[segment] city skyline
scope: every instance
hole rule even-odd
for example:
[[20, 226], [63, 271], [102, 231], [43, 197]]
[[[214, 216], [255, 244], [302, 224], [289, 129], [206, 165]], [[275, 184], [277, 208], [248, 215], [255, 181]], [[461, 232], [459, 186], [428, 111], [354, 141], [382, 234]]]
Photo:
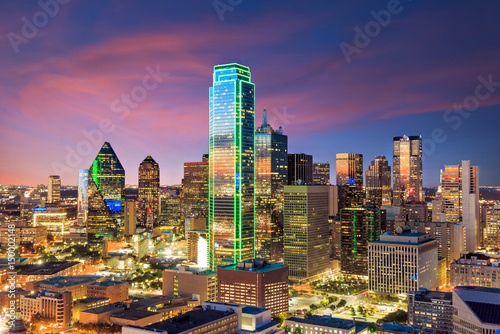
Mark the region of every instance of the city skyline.
[[[260, 124], [261, 111], [266, 107], [269, 112], [269, 122], [275, 129], [282, 125], [289, 137], [289, 152], [311, 154], [316, 162], [333, 161], [336, 153], [359, 152], [365, 156], [364, 171], [377, 155], [392, 156], [391, 138], [400, 135], [422, 135], [424, 143], [423, 178], [425, 187], [438, 186], [440, 168], [469, 159], [481, 169], [480, 185], [500, 186], [496, 170], [500, 155], [485, 150], [489, 143], [500, 140], [500, 135], [495, 128], [500, 116], [499, 64], [495, 61], [498, 48], [488, 41], [497, 40], [498, 24], [490, 5], [465, 3], [452, 6], [430, 2], [402, 3], [402, 11], [348, 62], [339, 45], [346, 43], [353, 45], [354, 29], [374, 20], [371, 11], [378, 12], [387, 8], [387, 3], [365, 3], [355, 6], [294, 3], [292, 7], [279, 2], [268, 5], [243, 3], [224, 13], [222, 22], [212, 3], [193, 7], [187, 2], [180, 4], [151, 3], [148, 7], [123, 2], [118, 16], [114, 9], [102, 4], [90, 5], [83, 16], [79, 3], [61, 5], [58, 13], [26, 43], [17, 45], [17, 53], [6, 34], [22, 34], [23, 16], [30, 18], [41, 9], [37, 3], [20, 5], [6, 4], [2, 17], [5, 45], [0, 54], [6, 65], [1, 70], [0, 84], [3, 103], [0, 116], [0, 139], [11, 144], [2, 146], [3, 162], [0, 166], [0, 184], [44, 184], [48, 175], [61, 175], [62, 185], [77, 185], [79, 169], [87, 168], [103, 142], [110, 141], [127, 172], [126, 184], [137, 184], [133, 171], [144, 156], [151, 154], [165, 170], [160, 181], [162, 185], [181, 184], [183, 162], [196, 161], [208, 150], [208, 125], [206, 91], [210, 84], [210, 73], [214, 65], [232, 62], [245, 64], [253, 69], [253, 80], [259, 88], [256, 92], [256, 124]], [[446, 114], [448, 110], [474, 96], [477, 85], [491, 81], [490, 93], [468, 117], [456, 119], [459, 113]], [[71, 167], [65, 163], [69, 148], [73, 150], [87, 138], [82, 131], [90, 131], [106, 128]], [[120, 100], [122, 94], [130, 94], [150, 74], [146, 97], [129, 108]], [[146, 22], [137, 17], [139, 28], [120, 29], [120, 20], [137, 12], [148, 14], [152, 19]], [[96, 28], [85, 35], [70, 28], [61, 30], [61, 25], [71, 21], [83, 24], [95, 19]], [[448, 138], [442, 143], [435, 141], [425, 151], [426, 139], [432, 141], [434, 131]], [[429, 21], [443, 27], [453, 26], [457, 29], [433, 29], [430, 35]], [[302, 14], [307, 14], [300, 28], [291, 22]], [[246, 44], [236, 51], [232, 46], [243, 37]], [[472, 23], [466, 28], [459, 24], [465, 16]], [[64, 173], [54, 169], [53, 163], [63, 164]], [[446, 49], [437, 41], [448, 40]], [[483, 96], [489, 92], [484, 86], [480, 91]]]

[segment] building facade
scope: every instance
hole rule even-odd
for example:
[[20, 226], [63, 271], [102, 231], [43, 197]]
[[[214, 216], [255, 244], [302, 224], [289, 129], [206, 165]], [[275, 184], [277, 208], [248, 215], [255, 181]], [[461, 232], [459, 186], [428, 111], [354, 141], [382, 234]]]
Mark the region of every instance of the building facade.
[[403, 206], [408, 201], [423, 201], [422, 157], [422, 136], [404, 136], [400, 137], [394, 137], [393, 142], [393, 206]]
[[164, 270], [162, 276], [163, 285], [162, 287], [164, 295], [168, 295], [179, 296], [179, 295], [190, 296], [201, 303], [207, 301], [217, 301], [217, 272], [182, 265], [177, 268]]
[[355, 153], [338, 153], [336, 156], [336, 181], [338, 186], [345, 187], [345, 203], [341, 207], [351, 207], [362, 206], [364, 193], [363, 186], [363, 155]]
[[72, 318], [72, 299], [70, 291], [62, 293], [47, 291], [43, 291], [42, 293], [31, 295], [22, 295], [20, 298], [20, 310], [24, 320], [28, 321], [36, 314], [40, 314], [42, 317], [54, 319], [53, 320], [59, 329], [67, 329], [71, 326]]
[[204, 161], [198, 162], [184, 162], [184, 176], [182, 181], [181, 202], [182, 219], [184, 220], [188, 218], [207, 218], [208, 202], [208, 172], [209, 162], [205, 158]]
[[58, 203], [61, 199], [61, 179], [59, 175], [50, 175], [48, 179], [48, 183], [47, 202], [50, 203]]
[[330, 183], [330, 162], [313, 162], [313, 185], [329, 185]]
[[451, 286], [461, 286], [470, 285], [496, 288], [500, 288], [500, 259], [490, 257], [486, 255], [482, 254], [469, 253], [464, 255], [452, 263], [450, 267], [451, 279]]
[[77, 211], [77, 216], [79, 224], [83, 224], [87, 221], [88, 209], [88, 169], [79, 169], [78, 188]]
[[500, 248], [500, 205], [495, 205], [494, 207], [486, 211], [486, 222], [484, 232], [484, 247], [489, 248]]
[[254, 161], [255, 87], [251, 80], [251, 74], [248, 67], [237, 64], [215, 65], [213, 76], [213, 84], [209, 91], [209, 208], [208, 219], [209, 241], [209, 266], [214, 269], [221, 265], [227, 265], [255, 257], [254, 241], [255, 237], [254, 210]]
[[421, 330], [421, 333], [438, 334], [453, 334], [453, 317], [452, 296], [452, 292], [443, 292], [424, 289], [420, 289], [416, 291], [410, 291], [407, 293], [408, 299], [408, 324]]
[[288, 154], [288, 185], [300, 184], [307, 185], [311, 185], [313, 182], [313, 159], [312, 155], [301, 153], [299, 154]]
[[137, 226], [145, 228], [149, 232], [160, 225], [160, 171], [158, 163], [149, 155], [140, 163], [138, 174], [138, 219]]
[[371, 163], [365, 174], [366, 182], [365, 193], [366, 191], [366, 205], [368, 205], [380, 208], [382, 206], [391, 206], [392, 199], [391, 186], [391, 168], [385, 156], [377, 156]]

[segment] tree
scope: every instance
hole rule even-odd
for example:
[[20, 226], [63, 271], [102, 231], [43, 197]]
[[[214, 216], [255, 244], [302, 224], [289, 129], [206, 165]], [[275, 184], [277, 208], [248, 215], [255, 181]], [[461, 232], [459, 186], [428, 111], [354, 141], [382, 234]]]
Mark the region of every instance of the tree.
[[377, 327], [378, 327], [376, 323], [369, 323], [368, 328], [369, 333], [376, 333], [377, 331]]
[[398, 310], [396, 311], [388, 314], [388, 315], [381, 319], [377, 320], [378, 323], [383, 323], [387, 322], [392, 323], [406, 323], [408, 319], [408, 313], [403, 310]]
[[337, 307], [337, 308], [341, 308], [345, 306], [347, 304], [346, 300], [342, 299], [338, 302]]

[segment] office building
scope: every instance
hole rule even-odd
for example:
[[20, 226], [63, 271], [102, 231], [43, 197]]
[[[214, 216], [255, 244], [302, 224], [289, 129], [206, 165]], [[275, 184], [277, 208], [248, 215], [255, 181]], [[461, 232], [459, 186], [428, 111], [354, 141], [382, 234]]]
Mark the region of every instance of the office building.
[[[15, 268], [20, 270], [17, 274], [16, 282], [19, 286], [23, 287], [27, 286], [27, 282], [38, 281], [53, 277], [60, 276], [64, 276], [77, 275], [84, 267], [83, 262], [73, 261], [50, 261], [48, 262], [43, 262], [39, 264], [27, 266], [20, 266]], [[29, 290], [33, 290], [34, 289], [26, 288]]]
[[391, 186], [391, 168], [385, 156], [381, 155], [376, 157], [366, 171], [366, 185], [365, 189], [366, 195], [366, 205], [380, 208], [382, 206], [391, 206], [392, 199]]
[[475, 286], [463, 286], [453, 288], [452, 292], [453, 308], [453, 333], [459, 334], [463, 333], [478, 334], [493, 334], [500, 330], [500, 289], [487, 288]]
[[288, 277], [289, 271], [287, 265], [270, 263], [265, 260], [259, 259], [255, 259], [231, 265], [219, 267], [217, 275], [218, 279], [218, 302], [224, 303], [239, 304], [271, 309], [272, 316], [288, 313], [289, 300], [288, 289]]
[[428, 290], [423, 288], [415, 291], [410, 291], [407, 293], [408, 299], [408, 324], [421, 330], [421, 333], [438, 334], [453, 334], [453, 317], [452, 296], [452, 292], [444, 292]]
[[167, 269], [163, 271], [163, 294], [177, 296], [182, 295], [192, 297], [192, 299], [197, 300], [201, 303], [207, 301], [217, 301], [217, 272], [208, 270], [201, 268], [191, 267], [183, 265], [172, 269]]
[[22, 295], [26, 295], [30, 294], [30, 291], [19, 288], [13, 288], [15, 289], [10, 289], [0, 292], [0, 315], [6, 315], [10, 313], [11, 309], [17, 310], [20, 306], [20, 298]]
[[380, 240], [369, 242], [368, 255], [369, 292], [380, 294], [404, 295], [409, 291], [414, 291], [420, 288], [433, 289], [438, 288], [438, 245], [436, 240], [431, 238], [428, 234], [420, 233], [404, 232], [400, 234], [395, 234], [390, 231], [380, 236]]
[[451, 277], [451, 285], [454, 286], [470, 285], [486, 287], [498, 288], [500, 289], [500, 258], [493, 258], [484, 254], [476, 253], [470, 253], [464, 255], [452, 263], [450, 267]]
[[410, 326], [399, 324], [388, 323], [384, 323], [384, 324], [378, 326], [377, 329], [376, 333], [379, 334], [398, 334], [402, 333], [407, 334], [416, 334], [420, 333], [419, 329]]
[[439, 186], [434, 199], [432, 201], [430, 205], [431, 205], [432, 214], [431, 215], [431, 221], [434, 222], [439, 222], [446, 221], [446, 215], [443, 210], [443, 205], [442, 190], [441, 186]]
[[321, 334], [324, 333], [350, 334], [363, 333], [367, 333], [369, 323], [367, 322], [346, 319], [334, 318], [330, 316], [320, 316], [314, 315], [307, 318], [303, 318], [291, 317], [285, 320], [285, 326], [291, 329], [293, 334], [297, 330], [301, 330], [301, 333]]
[[446, 221], [460, 223], [464, 226], [465, 232], [465, 250], [469, 252], [474, 252], [479, 245], [479, 225], [480, 217], [479, 192], [478, 167], [470, 165], [470, 161], [463, 160], [461, 165], [448, 165], [441, 171], [442, 209], [445, 215]]
[[338, 153], [336, 156], [336, 179], [337, 185], [342, 187], [345, 192], [343, 196], [345, 199], [341, 207], [351, 207], [362, 206], [364, 193], [363, 186], [363, 155], [355, 153]]
[[423, 202], [411, 201], [413, 202], [407, 202], [405, 205], [404, 210], [406, 218], [406, 221], [419, 222], [425, 222], [430, 221], [429, 216], [428, 206], [427, 203]]
[[87, 285], [87, 297], [94, 298], [98, 298], [100, 297], [107, 298], [111, 301], [109, 303], [123, 302], [129, 299], [128, 293], [129, 291], [129, 283], [120, 281], [108, 280], [100, 282], [95, 282]]
[[209, 91], [209, 211], [208, 215], [209, 245], [209, 262], [212, 270], [221, 265], [226, 265], [254, 258], [255, 254], [254, 241], [255, 237], [254, 214], [254, 167], [255, 87], [251, 80], [251, 74], [249, 68], [238, 64], [215, 65], [213, 76], [213, 85]]
[[299, 184], [304, 185], [313, 185], [313, 156], [302, 153], [299, 154], [288, 154], [288, 185], [295, 185]]
[[58, 329], [67, 329], [71, 326], [72, 316], [72, 306], [73, 300], [70, 292], [61, 293], [48, 291], [44, 291], [40, 293], [32, 295], [24, 295], [20, 297], [20, 310], [24, 320], [29, 322], [32, 316], [39, 314], [43, 317], [53, 319]]
[[330, 162], [313, 162], [313, 184], [316, 185], [329, 185], [330, 183]]
[[122, 226], [123, 216], [124, 193], [125, 181], [125, 172], [113, 149], [109, 143], [105, 142], [93, 162], [89, 169], [88, 180], [88, 204], [87, 233], [89, 242], [94, 242], [98, 241], [103, 237], [112, 236], [116, 236]]
[[190, 230], [186, 232], [188, 246], [187, 247], [187, 261], [200, 267], [208, 267], [208, 230]]
[[356, 208], [345, 208], [341, 210], [340, 218], [341, 230], [341, 272], [346, 275], [353, 275], [368, 276], [368, 246], [369, 242], [379, 240], [380, 232], [380, 210], [375, 208], [367, 208], [360, 207]]
[[329, 225], [328, 221], [329, 217], [329, 186], [288, 185], [284, 187], [284, 263], [289, 266], [290, 276], [295, 280], [308, 279], [323, 274], [328, 270], [329, 262]]
[[124, 236], [126, 237], [130, 237], [136, 233], [137, 222], [136, 219], [136, 209], [137, 201], [128, 200], [125, 202], [124, 209]]
[[403, 206], [408, 201], [423, 201], [422, 156], [422, 136], [405, 136], [393, 138], [393, 206]]
[[100, 276], [86, 275], [78, 275], [74, 276], [57, 276], [35, 281], [30, 281], [26, 283], [26, 290], [41, 292], [46, 290], [49, 291], [61, 293], [70, 292], [73, 300], [80, 300], [88, 297], [88, 291], [87, 287], [98, 282], [102, 282], [106, 279]]
[[160, 178], [160, 171], [158, 163], [149, 155], [140, 164], [138, 173], [139, 177], [138, 184], [138, 221], [137, 226], [144, 228], [149, 232], [160, 225], [160, 200], [159, 196]]
[[288, 176], [288, 145], [287, 136], [284, 135], [281, 127], [277, 130], [267, 123], [267, 110], [264, 109], [262, 125], [255, 130], [255, 217], [256, 251], [257, 257], [264, 258], [274, 262], [282, 262], [283, 256], [283, 187], [287, 184]]
[[182, 223], [181, 206], [181, 197], [162, 197], [160, 201], [161, 203], [161, 226], [177, 227], [181, 228]]
[[208, 202], [208, 170], [209, 162], [205, 158], [204, 161], [198, 162], [184, 162], [184, 176], [182, 180], [181, 203], [182, 216], [184, 220], [190, 218], [207, 218]]
[[67, 213], [59, 208], [35, 208], [35, 211], [33, 213], [33, 226], [37, 227], [39, 226], [43, 226], [47, 228], [47, 232], [54, 235], [59, 237], [64, 234], [69, 233], [70, 223], [67, 219]]
[[486, 210], [485, 220], [486, 222], [484, 230], [484, 241], [483, 243], [485, 248], [500, 248], [500, 205], [495, 205], [494, 207]]
[[59, 175], [50, 175], [48, 178], [48, 183], [47, 202], [50, 203], [58, 203], [61, 199], [61, 180]]
[[77, 214], [78, 222], [82, 224], [86, 223], [88, 212], [88, 169], [80, 169], [79, 172], [78, 185]]

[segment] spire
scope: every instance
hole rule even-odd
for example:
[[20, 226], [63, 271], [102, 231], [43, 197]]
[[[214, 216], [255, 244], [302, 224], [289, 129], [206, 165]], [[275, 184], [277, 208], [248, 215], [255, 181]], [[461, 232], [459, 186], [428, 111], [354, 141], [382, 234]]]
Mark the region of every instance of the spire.
[[267, 109], [264, 109], [263, 112], [262, 124], [263, 126], [267, 125]]

